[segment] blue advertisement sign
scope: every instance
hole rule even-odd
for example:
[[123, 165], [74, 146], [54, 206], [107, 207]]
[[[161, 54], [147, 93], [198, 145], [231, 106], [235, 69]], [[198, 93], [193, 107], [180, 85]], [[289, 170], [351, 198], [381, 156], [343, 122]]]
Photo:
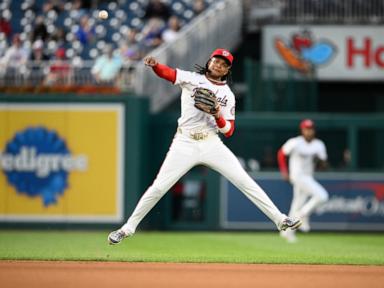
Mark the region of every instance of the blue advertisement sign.
[[[310, 219], [312, 230], [325, 230], [384, 231], [384, 175], [380, 174], [354, 173], [322, 173], [315, 176], [319, 183], [329, 192], [329, 201], [316, 208]], [[221, 201], [221, 224], [222, 228], [231, 229], [258, 229], [263, 230], [276, 229], [275, 225], [250, 201], [232, 184], [224, 178], [222, 178]], [[283, 213], [288, 214], [292, 198], [292, 186], [288, 183], [282, 180], [279, 173], [257, 173], [253, 178], [264, 190], [275, 204]]]

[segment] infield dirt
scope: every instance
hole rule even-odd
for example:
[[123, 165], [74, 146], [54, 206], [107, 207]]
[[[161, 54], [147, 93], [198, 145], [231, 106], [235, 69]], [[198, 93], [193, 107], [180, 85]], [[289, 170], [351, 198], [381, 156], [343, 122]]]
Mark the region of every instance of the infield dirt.
[[0, 261], [0, 282], [2, 288], [25, 287], [32, 288], [53, 287], [57, 288], [70, 287], [90, 287], [94, 288], [119, 287], [171, 288], [176, 287], [208, 287], [213, 288], [234, 287], [261, 287], [265, 288], [314, 287], [346, 287], [350, 288], [361, 287], [380, 288], [384, 287], [384, 266], [312, 265], [280, 265], [258, 264], [193, 264], [171, 263], [138, 263], [116, 262], [80, 262], [38, 261]]

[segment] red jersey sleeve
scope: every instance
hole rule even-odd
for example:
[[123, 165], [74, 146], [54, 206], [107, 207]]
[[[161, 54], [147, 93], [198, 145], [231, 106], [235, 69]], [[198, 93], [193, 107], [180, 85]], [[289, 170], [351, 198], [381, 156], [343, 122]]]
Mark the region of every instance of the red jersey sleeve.
[[235, 126], [234, 124], [234, 120], [229, 120], [229, 121], [225, 119], [221, 116], [220, 118], [216, 119], [216, 123], [219, 129], [223, 129], [227, 124], [227, 122], [229, 126], [229, 130], [223, 133], [225, 137], [229, 138], [233, 134]]
[[174, 69], [166, 65], [160, 63], [153, 67], [153, 70], [156, 74], [158, 76], [173, 83], [175, 83], [176, 79], [176, 69]]
[[281, 147], [278, 151], [277, 156], [279, 168], [282, 174], [283, 174], [287, 175], [288, 173], [287, 158], [282, 149]]

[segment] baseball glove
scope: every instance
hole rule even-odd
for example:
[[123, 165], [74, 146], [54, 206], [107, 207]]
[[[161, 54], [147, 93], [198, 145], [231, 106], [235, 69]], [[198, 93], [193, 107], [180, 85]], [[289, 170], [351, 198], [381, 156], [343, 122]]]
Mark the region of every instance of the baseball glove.
[[219, 109], [219, 105], [217, 101], [215, 93], [208, 89], [204, 88], [196, 88], [193, 95], [195, 103], [194, 106], [198, 109], [206, 113], [213, 115], [217, 113]]

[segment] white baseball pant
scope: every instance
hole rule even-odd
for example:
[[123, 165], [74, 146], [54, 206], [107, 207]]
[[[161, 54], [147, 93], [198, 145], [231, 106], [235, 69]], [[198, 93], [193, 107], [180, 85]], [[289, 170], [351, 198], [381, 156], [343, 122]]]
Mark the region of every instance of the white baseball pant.
[[282, 214], [262, 189], [245, 171], [236, 157], [224, 144], [217, 134], [212, 134], [203, 140], [195, 140], [184, 134], [178, 132], [175, 136], [169, 150], [157, 176], [153, 183], [145, 192], [139, 201], [135, 209], [125, 225], [121, 228], [126, 234], [131, 235], [135, 232], [138, 225], [145, 216], [155, 205], [161, 198], [181, 177], [193, 167], [201, 164], [209, 167], [217, 171], [230, 181], [241, 191], [264, 213], [279, 227], [287, 215]]
[[301, 176], [297, 178], [299, 179], [292, 180], [293, 186], [293, 197], [289, 214], [289, 216], [294, 217], [298, 217], [302, 218], [309, 217], [313, 210], [321, 204], [327, 201], [329, 196], [326, 190], [311, 176]]

